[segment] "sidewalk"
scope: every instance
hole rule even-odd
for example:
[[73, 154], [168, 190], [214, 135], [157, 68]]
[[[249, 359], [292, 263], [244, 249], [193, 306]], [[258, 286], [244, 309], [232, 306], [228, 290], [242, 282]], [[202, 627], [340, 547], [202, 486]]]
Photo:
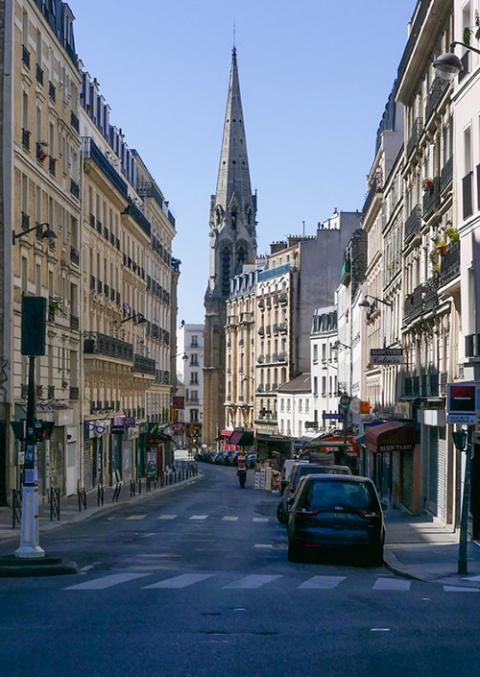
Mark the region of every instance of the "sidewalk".
[[[120, 506], [134, 503], [150, 497], [169, 492], [183, 486], [188, 486], [202, 477], [200, 473], [192, 475], [178, 472], [175, 483], [173, 475], [170, 482], [160, 487], [160, 480], [157, 484], [157, 488], [153, 488], [147, 493], [145, 478], [141, 482], [141, 493], [138, 492], [139, 486], [138, 479], [136, 482], [135, 495], [130, 495], [130, 482], [123, 483], [118, 500], [113, 502], [114, 487], [104, 487], [104, 505], [97, 505], [97, 488], [87, 493], [87, 508], [79, 511], [78, 495], [61, 498], [60, 513], [60, 520], [50, 520], [50, 507], [47, 497], [40, 496], [39, 512], [40, 516], [40, 531], [44, 532], [68, 524], [82, 521], [101, 511], [105, 512], [113, 510]], [[10, 506], [0, 507], [0, 543], [11, 540], [16, 541], [19, 537], [19, 524], [16, 528], [12, 528], [12, 510]]]
[[386, 566], [397, 574], [424, 581], [437, 582], [450, 585], [465, 587], [480, 587], [480, 549], [475, 543], [468, 543], [468, 575], [460, 577], [457, 573], [458, 543], [459, 534], [451, 529], [438, 524], [426, 516], [412, 516], [398, 509], [391, 509], [385, 512], [386, 536], [384, 559]]

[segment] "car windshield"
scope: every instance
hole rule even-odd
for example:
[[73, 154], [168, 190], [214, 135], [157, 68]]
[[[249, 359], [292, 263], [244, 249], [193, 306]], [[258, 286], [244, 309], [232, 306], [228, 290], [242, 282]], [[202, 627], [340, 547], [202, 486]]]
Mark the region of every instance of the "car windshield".
[[374, 491], [370, 483], [365, 482], [313, 481], [307, 483], [302, 494], [300, 506], [314, 510], [333, 509], [331, 508], [340, 507], [364, 510], [369, 510], [377, 508], [377, 503]]

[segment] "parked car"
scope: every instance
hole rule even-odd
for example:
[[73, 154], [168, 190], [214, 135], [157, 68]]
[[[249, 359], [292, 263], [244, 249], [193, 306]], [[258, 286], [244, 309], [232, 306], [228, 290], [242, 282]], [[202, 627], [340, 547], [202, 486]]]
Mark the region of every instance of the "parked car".
[[281, 487], [282, 491], [280, 502], [277, 508], [277, 518], [282, 523], [287, 523], [290, 510], [289, 499], [294, 496], [299, 482], [304, 476], [316, 473], [325, 474], [351, 474], [350, 470], [347, 466], [333, 465], [325, 465], [313, 464], [305, 462], [297, 462], [292, 468], [290, 474], [290, 478], [288, 482], [284, 482]]
[[369, 478], [344, 475], [314, 474], [303, 478], [295, 496], [290, 498], [291, 508], [288, 523], [288, 560], [299, 561], [304, 553], [309, 549], [327, 548], [360, 550], [370, 565], [382, 565], [385, 534], [383, 509], [374, 484]]

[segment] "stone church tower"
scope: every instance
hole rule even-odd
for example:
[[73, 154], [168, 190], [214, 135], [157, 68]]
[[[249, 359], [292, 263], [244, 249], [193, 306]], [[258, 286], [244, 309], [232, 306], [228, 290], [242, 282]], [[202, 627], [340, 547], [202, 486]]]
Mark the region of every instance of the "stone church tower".
[[204, 390], [203, 441], [208, 444], [213, 443], [224, 425], [225, 379], [225, 342], [226, 300], [230, 292], [230, 281], [242, 268], [244, 263], [254, 263], [256, 256], [256, 195], [252, 195], [243, 115], [241, 101], [236, 52], [235, 47], [233, 51], [223, 136], [216, 191], [215, 195], [211, 196], [210, 217], [210, 266], [208, 286], [205, 297]]

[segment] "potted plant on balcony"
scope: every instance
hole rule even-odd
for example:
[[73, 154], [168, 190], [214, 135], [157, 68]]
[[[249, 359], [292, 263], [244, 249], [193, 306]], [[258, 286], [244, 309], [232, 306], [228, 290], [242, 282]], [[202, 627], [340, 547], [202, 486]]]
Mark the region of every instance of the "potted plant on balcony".
[[431, 191], [433, 187], [433, 179], [430, 177], [425, 177], [422, 182], [422, 187], [425, 192]]
[[439, 239], [436, 243], [436, 249], [440, 256], [444, 256], [446, 255], [448, 250], [448, 246], [447, 242], [443, 239]]
[[445, 229], [445, 234], [449, 239], [451, 243], [455, 243], [459, 242], [460, 236], [457, 228], [451, 226]]

